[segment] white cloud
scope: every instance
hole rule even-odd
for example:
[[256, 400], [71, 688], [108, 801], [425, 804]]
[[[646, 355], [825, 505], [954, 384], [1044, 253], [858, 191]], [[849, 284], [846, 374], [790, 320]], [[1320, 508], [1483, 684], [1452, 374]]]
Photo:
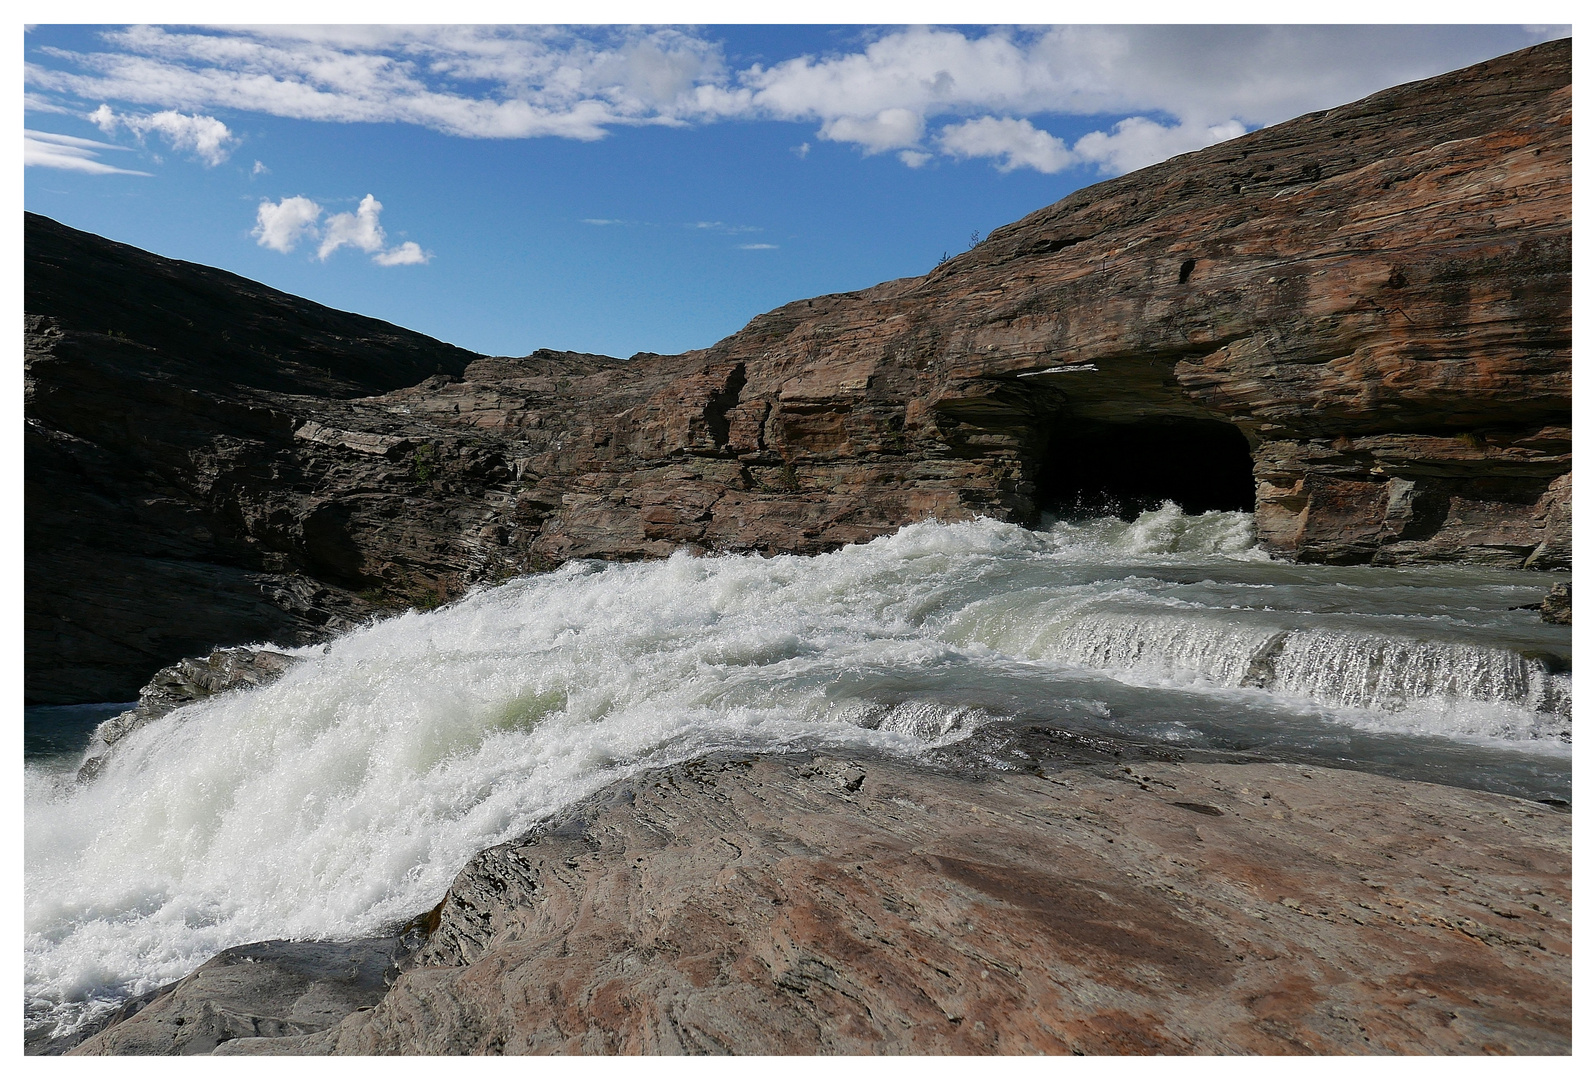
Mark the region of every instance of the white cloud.
[[184, 32], [142, 26], [103, 33], [104, 51], [40, 50], [54, 62], [27, 64], [24, 78], [41, 91], [178, 108], [227, 108], [307, 120], [411, 123], [460, 136], [486, 138], [563, 137], [598, 140], [615, 124], [676, 124], [705, 114], [698, 90], [727, 79], [718, 45], [675, 29], [450, 26], [446, 27], [311, 27], [232, 28]]
[[1115, 123], [1111, 134], [1099, 131], [1084, 136], [1075, 143], [1074, 152], [1082, 160], [1096, 163], [1100, 171], [1108, 175], [1122, 174], [1171, 157], [1240, 136], [1246, 132], [1246, 126], [1235, 120], [1216, 125], [1189, 123], [1166, 126], [1137, 115]]
[[324, 210], [320, 205], [302, 196], [286, 197], [277, 203], [262, 201], [257, 210], [257, 225], [251, 235], [255, 236], [259, 245], [287, 254], [292, 252], [302, 239], [315, 236], [317, 222]]
[[423, 264], [431, 260], [432, 255], [423, 251], [414, 241], [406, 241], [400, 245], [387, 251], [377, 253], [372, 260], [381, 267]]
[[806, 141], [795, 147], [792, 147], [791, 150], [798, 158], [803, 159], [807, 157], [812, 146]]
[[269, 173], [271, 170], [263, 164], [260, 160], [256, 160], [251, 168], [250, 175], [253, 177]]
[[936, 141], [944, 153], [961, 158], [985, 157], [1000, 158], [995, 167], [1005, 172], [1025, 166], [1044, 173], [1057, 173], [1079, 162], [1063, 140], [1033, 126], [1028, 120], [1011, 118], [1001, 119], [988, 116], [943, 128]]
[[582, 223], [597, 226], [625, 225], [628, 222], [618, 219], [585, 218], [581, 219]]
[[845, 115], [825, 120], [818, 133], [822, 139], [859, 144], [869, 154], [914, 146], [919, 142], [924, 130], [924, 117], [917, 112], [907, 108], [896, 107], [881, 110], [872, 115], [864, 116]]
[[353, 213], [346, 212], [332, 215], [328, 220], [322, 234], [322, 240], [316, 257], [323, 262], [340, 247], [351, 246], [369, 253], [380, 252], [384, 246], [385, 234], [378, 220], [383, 205], [368, 193]]
[[1078, 139], [1074, 146], [1022, 119], [985, 117], [945, 127], [936, 138], [940, 150], [956, 158], [995, 158], [994, 166], [1004, 172], [1023, 167], [1049, 174], [1092, 163], [1105, 175], [1119, 175], [1174, 156], [1244, 134], [1247, 129], [1237, 120], [1217, 125], [1187, 124], [1162, 125], [1145, 117], [1136, 116], [1117, 122], [1111, 132], [1094, 131]]
[[[804, 56], [741, 73], [740, 80], [750, 92], [745, 114], [819, 122], [821, 137], [856, 144], [867, 154], [895, 148], [910, 167], [925, 163], [913, 120], [976, 115], [975, 125], [947, 125], [939, 149], [952, 155], [1000, 158], [999, 168], [1034, 168], [1049, 172], [1067, 168], [1071, 149], [1048, 132], [990, 125], [1026, 123], [1027, 115], [1131, 115], [1137, 121], [1095, 134], [1072, 152], [1105, 172], [1125, 171], [1263, 125], [1349, 101], [1389, 85], [1433, 75], [1568, 32], [1567, 28], [1456, 26], [1181, 26], [1060, 26], [1033, 31], [1004, 28], [986, 32], [928, 28], [892, 29], [858, 51], [823, 57]], [[1173, 124], [1160, 124], [1148, 114], [1171, 118]]]
[[[909, 167], [925, 164], [932, 153], [993, 158], [999, 168], [1056, 171], [1067, 152], [1105, 172], [1121, 171], [1250, 128], [1355, 99], [1385, 86], [1438, 73], [1569, 32], [1569, 28], [1453, 25], [1091, 26], [993, 29], [897, 28], [880, 31], [856, 49], [730, 69], [720, 44], [696, 31], [668, 28], [530, 26], [134, 28], [102, 32], [94, 50], [31, 49], [24, 69], [28, 108], [55, 110], [68, 101], [111, 101], [162, 110], [138, 119], [143, 126], [212, 163], [224, 156], [232, 136], [202, 109], [229, 109], [319, 121], [407, 123], [463, 137], [600, 139], [617, 125], [679, 125], [730, 119], [813, 122], [818, 137], [856, 146], [867, 154], [894, 152]], [[1046, 131], [1008, 126], [1062, 115], [1104, 117], [1110, 126], [1067, 147]], [[928, 145], [924, 133], [935, 120], [942, 132]]]
[[732, 235], [763, 232], [763, 228], [755, 226], [730, 224], [720, 221], [698, 221], [684, 224], [686, 228], [715, 231], [723, 234]]
[[125, 150], [125, 148], [92, 140], [26, 129], [24, 133], [24, 165], [68, 170], [96, 174], [119, 174], [149, 176], [147, 172], [117, 168], [98, 160], [99, 152], [107, 150]]
[[779, 248], [779, 245], [767, 243], [752, 243], [739, 245], [740, 250], [775, 250]]
[[434, 257], [413, 241], [406, 241], [392, 248], [385, 248], [386, 234], [379, 221], [382, 204], [368, 193], [354, 211], [334, 214], [321, 223], [324, 207], [304, 196], [286, 197], [277, 202], [261, 201], [257, 211], [257, 224], [252, 233], [259, 245], [287, 254], [292, 253], [302, 240], [320, 240], [316, 257], [322, 262], [341, 247], [352, 247], [371, 254], [373, 263], [384, 267], [425, 264]]
[[160, 134], [174, 151], [191, 153], [208, 166], [214, 167], [226, 161], [237, 140], [223, 122], [211, 116], [183, 114], [173, 109], [147, 115], [117, 114], [103, 102], [88, 118], [110, 137], [119, 126], [124, 127], [142, 139], [150, 133]]

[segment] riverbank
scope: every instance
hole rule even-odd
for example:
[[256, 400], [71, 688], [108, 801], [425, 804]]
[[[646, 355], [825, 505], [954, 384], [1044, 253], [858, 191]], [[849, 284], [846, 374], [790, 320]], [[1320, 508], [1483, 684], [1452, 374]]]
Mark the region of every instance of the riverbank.
[[1080, 1053], [1569, 1053], [1571, 1045], [1570, 816], [1512, 797], [1299, 765], [1153, 760], [1105, 753], [1049, 760], [1009, 755], [1019, 769], [968, 771], [872, 755], [715, 757], [652, 771], [603, 789], [520, 840], [485, 851], [464, 869], [428, 922], [426, 942], [391, 971], [392, 988], [336, 1022], [307, 1013], [329, 991], [311, 978], [288, 994], [271, 964], [254, 965], [277, 995], [255, 993], [235, 960], [222, 1001], [214, 995], [218, 970], [186, 980], [73, 1053]]

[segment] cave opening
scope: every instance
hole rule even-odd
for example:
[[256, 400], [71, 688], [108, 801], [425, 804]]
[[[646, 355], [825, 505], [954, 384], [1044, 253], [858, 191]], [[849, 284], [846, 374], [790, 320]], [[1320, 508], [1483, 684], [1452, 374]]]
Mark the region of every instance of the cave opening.
[[1039, 511], [1065, 518], [1112, 515], [1128, 520], [1171, 499], [1189, 515], [1214, 510], [1253, 512], [1255, 505], [1253, 466], [1248, 440], [1236, 426], [1218, 421], [1185, 417], [1161, 417], [1126, 423], [1093, 422], [1062, 418], [1046, 442], [1036, 473], [1036, 504]]

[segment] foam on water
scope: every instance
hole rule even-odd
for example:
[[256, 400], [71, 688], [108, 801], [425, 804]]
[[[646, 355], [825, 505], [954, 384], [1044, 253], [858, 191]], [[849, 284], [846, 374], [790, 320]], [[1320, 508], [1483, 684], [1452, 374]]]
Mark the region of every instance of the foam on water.
[[[1070, 681], [1082, 670], [1123, 683], [1302, 702], [1336, 723], [1514, 743], [1568, 737], [1567, 680], [1507, 646], [1423, 633], [1436, 611], [1350, 623], [1270, 606], [1284, 595], [1298, 608], [1323, 592], [1314, 571], [1278, 567], [1255, 551], [1250, 514], [1184, 515], [1170, 504], [1129, 524], [1108, 519], [1035, 531], [989, 521], [920, 525], [821, 557], [685, 557], [631, 566], [581, 563], [486, 590], [437, 611], [402, 615], [300, 653], [304, 661], [271, 686], [191, 704], [125, 738], [89, 784], [41, 768], [26, 779], [26, 984], [31, 1016], [70, 1024], [111, 1002], [181, 976], [225, 946], [269, 938], [333, 938], [378, 933], [433, 906], [466, 859], [619, 777], [715, 749], [871, 748], [908, 755], [951, 742], [1001, 717], [957, 688], [1022, 684], [1038, 708], [1078, 696], [1086, 719], [1109, 711]], [[1460, 626], [1479, 585], [1435, 575], [1416, 580]], [[1150, 738], [1180, 728], [1160, 720]]]

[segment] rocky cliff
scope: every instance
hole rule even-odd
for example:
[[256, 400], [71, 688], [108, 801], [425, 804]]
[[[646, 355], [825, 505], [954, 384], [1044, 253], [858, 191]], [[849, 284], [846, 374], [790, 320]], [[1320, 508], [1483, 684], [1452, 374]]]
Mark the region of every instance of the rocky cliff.
[[128, 699], [159, 666], [223, 643], [308, 640], [389, 606], [439, 603], [471, 585], [578, 557], [645, 558], [678, 549], [813, 552], [869, 538], [919, 518], [988, 515], [1029, 522], [1046, 510], [1127, 509], [1172, 497], [1188, 509], [1257, 509], [1260, 542], [1281, 555], [1326, 562], [1473, 561], [1563, 569], [1571, 558], [1571, 45], [1562, 40], [1292, 121], [1080, 191], [1008, 227], [923, 277], [787, 304], [705, 351], [624, 359], [542, 351], [520, 359], [479, 357], [388, 325], [328, 310], [220, 272], [160, 258], [27, 216], [27, 696], [37, 702]]

